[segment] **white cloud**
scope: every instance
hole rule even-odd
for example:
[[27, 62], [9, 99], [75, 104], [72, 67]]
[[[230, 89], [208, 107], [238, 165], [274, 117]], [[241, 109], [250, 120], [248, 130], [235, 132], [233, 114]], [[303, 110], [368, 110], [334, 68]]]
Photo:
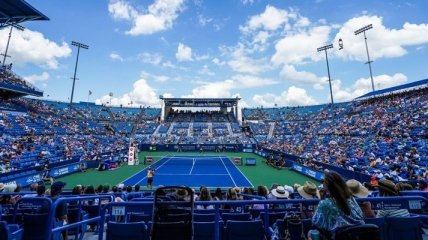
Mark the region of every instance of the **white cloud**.
[[247, 5], [253, 5], [255, 1], [256, 0], [241, 0], [242, 4]]
[[212, 61], [215, 65], [222, 66], [226, 64], [226, 62], [224, 61], [219, 60], [221, 59], [215, 58], [213, 59], [212, 60]]
[[193, 61], [192, 54], [192, 49], [188, 46], [185, 45], [181, 43], [179, 43], [176, 54], [176, 59], [179, 61]]
[[252, 88], [264, 86], [276, 84], [277, 82], [273, 80], [266, 78], [261, 78], [256, 76], [248, 75], [235, 75], [229, 79], [222, 81], [215, 82], [203, 83], [199, 86], [193, 89], [192, 90], [191, 94], [184, 96], [187, 97], [232, 97], [231, 91], [238, 89]]
[[282, 106], [300, 106], [313, 105], [317, 103], [312, 97], [308, 95], [305, 89], [299, 88], [294, 86], [290, 86], [286, 91], [282, 92], [279, 96], [271, 93], [267, 93], [262, 95], [254, 95], [253, 100], [257, 105], [261, 105], [265, 107], [274, 107], [275, 105]]
[[204, 16], [205, 15], [199, 14], [198, 15], [198, 21], [201, 26], [205, 26], [209, 23], [213, 21], [213, 18], [209, 18]]
[[141, 72], [140, 76], [145, 79], [152, 79], [156, 82], [163, 83], [169, 80], [170, 78], [170, 77], [163, 75], [159, 75], [151, 74], [147, 72], [143, 71], [144, 72]]
[[284, 65], [280, 73], [281, 78], [287, 81], [304, 84], [312, 84], [315, 88], [320, 89], [322, 89], [323, 85], [327, 84], [327, 82], [328, 78], [324, 77], [320, 77], [316, 75], [313, 73], [306, 71], [299, 71], [292, 65]]
[[[19, 31], [15, 29], [12, 34], [8, 51], [8, 55], [12, 56], [14, 64], [21, 65], [31, 63], [45, 68], [54, 69], [58, 68], [58, 62], [60, 58], [65, 58], [71, 56], [71, 49], [65, 41], [59, 44], [46, 38], [42, 33], [26, 29], [23, 31]], [[5, 28], [0, 31], [0, 39], [7, 39], [10, 28]], [[6, 49], [6, 41], [0, 41], [0, 49]], [[11, 60], [6, 59], [7, 62]]]
[[108, 11], [113, 18], [117, 20], [124, 20], [132, 22], [132, 28], [125, 33], [133, 36], [144, 35], [148, 35], [165, 30], [170, 29], [180, 13], [183, 11], [184, 5], [184, 0], [155, 0], [153, 4], [149, 5], [147, 9], [140, 10], [133, 6], [128, 1], [122, 0], [111, 0], [108, 7]]
[[233, 81], [231, 80], [225, 80], [227, 81], [216, 82], [205, 84], [201, 86], [199, 86], [193, 89], [192, 90], [191, 94], [189, 95], [184, 96], [184, 97], [205, 98], [209, 97], [214, 98], [221, 98], [228, 97], [231, 95], [230, 91], [232, 90], [233, 86]]
[[271, 60], [275, 65], [286, 64], [302, 64], [309, 60], [317, 61], [323, 58], [316, 50], [317, 46], [320, 46], [328, 41], [331, 27], [327, 26], [317, 26], [307, 29], [307, 31], [292, 32], [277, 42], [275, 46], [276, 51]]
[[154, 65], [158, 65], [162, 62], [162, 58], [163, 58], [161, 54], [157, 53], [149, 53], [145, 52], [140, 54], [139, 53], [138, 58], [144, 63], [146, 63]]
[[198, 71], [199, 74], [213, 76], [216, 74], [210, 70], [208, 66], [209, 65], [204, 65], [202, 69]]
[[255, 15], [250, 18], [247, 22], [245, 26], [240, 26], [240, 30], [243, 32], [251, 32], [258, 29], [262, 29], [272, 31], [278, 29], [280, 26], [288, 21], [289, 14], [288, 11], [276, 8], [274, 6], [268, 5], [267, 5], [264, 12], [258, 15]]
[[28, 76], [24, 76], [23, 78], [27, 81], [32, 84], [35, 84], [37, 82], [44, 82], [48, 81], [50, 77], [49, 73], [45, 72], [43, 72], [43, 73], [39, 75], [35, 74]]
[[230, 48], [232, 50], [230, 54], [231, 58], [227, 63], [234, 71], [242, 73], [255, 74], [266, 71], [271, 68], [269, 66], [265, 64], [265, 60], [263, 59], [256, 59], [249, 56], [246, 52], [245, 46], [243, 44], [239, 43], [237, 44], [239, 45], [234, 48]]
[[119, 1], [111, 1], [108, 6], [108, 10], [114, 19], [121, 20], [131, 20], [131, 18], [137, 15], [139, 15], [138, 14], [134, 8], [128, 4], [128, 2], [121, 0], [117, 0]]
[[340, 58], [361, 61], [366, 61], [367, 59], [365, 44], [363, 33], [355, 36], [354, 31], [370, 24], [374, 27], [366, 32], [368, 40], [368, 45], [371, 59], [399, 57], [408, 53], [405, 47], [412, 46], [416, 46], [428, 43], [428, 24], [414, 24], [406, 22], [400, 29], [391, 29], [384, 26], [382, 17], [376, 16], [359, 16], [351, 19], [344, 23], [336, 35], [334, 42], [338, 42], [339, 38], [343, 39], [344, 47], [341, 51], [336, 51], [336, 53]]
[[[348, 101], [372, 91], [371, 78], [361, 78], [357, 80], [352, 86], [348, 88], [342, 89], [341, 85], [341, 81], [339, 80], [332, 81], [333, 97], [335, 102], [339, 102]], [[391, 76], [387, 75], [383, 75], [375, 76], [374, 77], [375, 90], [378, 90], [400, 85], [406, 83], [408, 79], [403, 73], [397, 73]], [[328, 95], [328, 99], [330, 99], [330, 95]]]
[[113, 52], [112, 53], [111, 52], [109, 56], [112, 60], [116, 60], [122, 62], [125, 60], [118, 54]]
[[[132, 91], [123, 95], [119, 97], [112, 96], [111, 100], [111, 104], [115, 106], [123, 105], [124, 106], [129, 106], [132, 101], [132, 106], [137, 106], [141, 105], [148, 106], [155, 106], [160, 107], [160, 101], [158, 96], [153, 88], [148, 84], [146, 80], [142, 78], [134, 82]], [[95, 101], [98, 104], [104, 104], [109, 105], [110, 99], [110, 95], [105, 95]]]

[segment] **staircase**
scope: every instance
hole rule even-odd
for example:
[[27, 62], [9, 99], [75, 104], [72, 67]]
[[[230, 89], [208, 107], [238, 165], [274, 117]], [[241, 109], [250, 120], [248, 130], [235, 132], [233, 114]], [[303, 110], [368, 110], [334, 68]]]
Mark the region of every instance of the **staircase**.
[[110, 108], [106, 107], [103, 109], [107, 109], [106, 110], [110, 116], [111, 120], [111, 121], [115, 121], [115, 117], [113, 113]]
[[229, 123], [228, 121], [226, 124], [228, 132], [228, 135], [233, 135], [233, 131], [231, 125], [230, 121]]
[[138, 124], [142, 122], [143, 117], [145, 116], [145, 112], [142, 108], [138, 116], [137, 117], [135, 124], [133, 127], [133, 128], [130, 135], [131, 138], [134, 138], [137, 130]]
[[269, 123], [270, 126], [269, 133], [267, 137], [267, 139], [269, 139], [273, 137], [275, 126], [275, 122], [273, 122]]
[[193, 122], [190, 122], [189, 125], [187, 136], [190, 137], [192, 136], [193, 128]]
[[212, 122], [209, 122], [207, 123], [208, 127], [208, 136], [211, 137], [213, 136], [213, 129]]
[[175, 124], [175, 122], [172, 122], [167, 132], [168, 136], [169, 135], [171, 134]]

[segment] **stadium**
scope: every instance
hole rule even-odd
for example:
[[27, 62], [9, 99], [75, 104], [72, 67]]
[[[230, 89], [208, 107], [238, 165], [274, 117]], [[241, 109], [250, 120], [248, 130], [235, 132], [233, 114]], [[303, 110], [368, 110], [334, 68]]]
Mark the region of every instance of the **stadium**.
[[[194, 37], [208, 46], [211, 39], [201, 40], [197, 34], [180, 34], [175, 64], [156, 54], [141, 53], [136, 57], [123, 57], [114, 51], [109, 54], [110, 64], [100, 63], [104, 53], [93, 45], [105, 43], [70, 41], [76, 52], [66, 42], [57, 43], [43, 34], [43, 25], [55, 33], [62, 30], [53, 18], [82, 17], [64, 9], [84, 8], [94, 16], [77, 28], [71, 26], [77, 22], [61, 23], [68, 32], [78, 31], [108, 39], [109, 45], [121, 45], [115, 37], [104, 37], [104, 28], [89, 29], [101, 16], [98, 3], [72, 3], [65, 1], [59, 8], [49, 8], [47, 3], [25, 0], [0, 0], [0, 36], [2, 57], [0, 75], [0, 240], [131, 239], [214, 239], [256, 239], [371, 239], [375, 240], [426, 239], [428, 227], [428, 81], [425, 68], [428, 24], [406, 23], [395, 37], [393, 28], [387, 38], [396, 40], [402, 44], [394, 47], [390, 41], [378, 42], [379, 34], [368, 35], [372, 29], [390, 30], [375, 23], [355, 28], [351, 19], [340, 30], [334, 23], [329, 31], [338, 31], [336, 37], [328, 36], [315, 44], [335, 43], [312, 49], [305, 57], [295, 55], [306, 48], [298, 36], [310, 25], [315, 24], [308, 38], [323, 30], [325, 20], [311, 23], [302, 10], [247, 0], [234, 2], [228, 11], [259, 6], [262, 13], [257, 15], [251, 10], [244, 25], [237, 25], [242, 38], [250, 36], [253, 41], [241, 41], [236, 49], [220, 43], [218, 57], [230, 54], [244, 62], [220, 60], [211, 48], [205, 56], [183, 44], [185, 37]], [[198, 18], [189, 17], [183, 28], [191, 28], [191, 19], [198, 19], [199, 27], [212, 24], [215, 33], [233, 23], [228, 17], [221, 19], [229, 24], [202, 15], [204, 2], [154, 0], [145, 10], [134, 1], [110, 0], [106, 14], [119, 27], [110, 33], [127, 39], [143, 35], [142, 43], [149, 44], [148, 35], [171, 31], [179, 15], [187, 15], [194, 7]], [[289, 73], [306, 66], [320, 65], [324, 72], [326, 62], [328, 77], [317, 77], [306, 69], [296, 74], [323, 95], [318, 99], [309, 95], [309, 85], [292, 85], [283, 93], [262, 95], [265, 88], [283, 88], [280, 81], [256, 74], [281, 69], [276, 78], [293, 78]], [[390, 78], [383, 58], [400, 57], [412, 51], [419, 60], [408, 63], [393, 63], [399, 71], [422, 72], [409, 80], [399, 72]], [[198, 73], [191, 65], [208, 60], [219, 68], [227, 66], [240, 73], [220, 82], [199, 79], [216, 75], [206, 63]], [[332, 75], [351, 76], [348, 70], [338, 71], [360, 60], [365, 62], [360, 70], [370, 77], [358, 80], [345, 88]], [[124, 65], [134, 69], [137, 62], [179, 76], [175, 79], [160, 73], [138, 72], [143, 78], [131, 84], [122, 79], [131, 78]], [[240, 55], [244, 44], [248, 51], [262, 53], [268, 48], [276, 48], [267, 65], [262, 60], [268, 59]], [[155, 39], [166, 48], [171, 45], [172, 37], [167, 33]], [[120, 33], [121, 21], [130, 21], [134, 25], [130, 30]], [[135, 88], [121, 97], [115, 95], [125, 84]], [[280, 26], [292, 33], [290, 39], [275, 32]], [[69, 82], [61, 82], [63, 71], [73, 76]], [[352, 55], [352, 44], [357, 44], [362, 55]], [[373, 76], [372, 64], [383, 72], [382, 76]], [[269, 46], [265, 41], [274, 37], [283, 38]], [[361, 19], [375, 21], [374, 13], [370, 16], [364, 13]], [[190, 76], [194, 76], [196, 87], [188, 94], [191, 84]], [[145, 27], [146, 22], [158, 17], [158, 23]], [[90, 64], [85, 62], [89, 51], [94, 51]], [[375, 40], [374, 47], [369, 49], [371, 38]], [[321, 7], [322, 0], [310, 5]], [[50, 77], [58, 79], [57, 83], [51, 83]], [[259, 34], [251, 32], [263, 27]], [[50, 56], [53, 47], [58, 52]], [[275, 62], [282, 58], [281, 67]], [[110, 93], [102, 96], [101, 89]], [[409, 39], [406, 31], [412, 31]]]

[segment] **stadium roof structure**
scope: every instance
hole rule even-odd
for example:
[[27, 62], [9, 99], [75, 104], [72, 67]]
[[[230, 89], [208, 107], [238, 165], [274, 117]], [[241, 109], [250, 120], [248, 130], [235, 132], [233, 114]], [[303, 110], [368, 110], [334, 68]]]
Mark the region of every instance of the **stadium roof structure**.
[[50, 19], [32, 6], [23, 0], [1, 0], [0, 9], [0, 28], [6, 27], [12, 24], [18, 24], [26, 21], [41, 20], [48, 20]]
[[160, 96], [160, 99], [164, 101], [165, 105], [165, 106], [176, 107], [229, 107], [236, 106], [238, 102], [241, 98], [235, 97], [237, 98], [165, 98], [162, 96]]
[[407, 90], [412, 88], [423, 87], [425, 86], [423, 85], [428, 85], [428, 79], [423, 79], [425, 80], [421, 80], [414, 82], [397, 86], [384, 89], [375, 91], [368, 93], [356, 98], [356, 100], [359, 100], [368, 98], [380, 95], [392, 93], [394, 92]]

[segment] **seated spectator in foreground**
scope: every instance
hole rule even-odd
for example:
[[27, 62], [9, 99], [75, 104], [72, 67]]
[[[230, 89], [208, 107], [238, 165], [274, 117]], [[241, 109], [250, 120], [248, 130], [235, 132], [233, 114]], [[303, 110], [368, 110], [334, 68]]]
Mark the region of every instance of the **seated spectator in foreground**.
[[[308, 181], [307, 180], [303, 186], [299, 186], [297, 187], [297, 191], [302, 198], [305, 199], [319, 199], [320, 197], [320, 191], [319, 191], [314, 183]], [[300, 206], [301, 211], [303, 219], [304, 218], [310, 218], [313, 216], [315, 209], [316, 206], [314, 205], [307, 206], [306, 210], [303, 209], [303, 205], [301, 203]]]
[[[288, 199], [289, 195], [289, 191], [288, 193], [283, 186], [278, 186], [278, 187], [272, 190], [272, 195], [276, 198], [274, 199], [281, 200]], [[286, 207], [285, 204], [273, 204], [272, 208], [275, 209], [280, 208], [284, 208]]]
[[[392, 181], [386, 180], [380, 180], [378, 185], [379, 191], [379, 195], [382, 197], [387, 196], [385, 197], [392, 196], [399, 196], [399, 191], [396, 186]], [[409, 210], [405, 209], [389, 209], [387, 210], [379, 210], [377, 214], [377, 217], [405, 217], [410, 216]]]
[[[257, 195], [264, 198], [262, 199], [265, 200], [269, 197], [268, 196], [269, 192], [266, 186], [259, 185], [257, 188]], [[254, 209], [264, 209], [265, 205], [266, 204], [255, 204], [251, 207]], [[256, 200], [255, 198], [254, 200]]]
[[[200, 195], [197, 197], [196, 197], [195, 201], [210, 201], [212, 200], [211, 195], [207, 187], [202, 187], [200, 190]], [[214, 209], [214, 206], [212, 205], [198, 205], [197, 204], [196, 209]]]
[[[66, 203], [59, 203], [57, 206], [55, 215], [56, 221], [59, 226], [65, 225], [68, 223], [68, 219], [67, 214], [68, 214], [67, 205]], [[50, 197], [51, 195], [52, 202], [55, 202], [60, 196], [62, 192], [65, 185], [65, 183], [60, 181], [56, 181], [58, 182], [54, 182], [51, 186]], [[62, 232], [63, 239], [68, 239], [68, 237], [67, 230], [66, 230]]]
[[312, 219], [312, 224], [321, 230], [321, 234], [328, 237], [332, 236], [334, 240], [335, 231], [342, 227], [355, 225], [364, 223], [363, 218], [363, 212], [349, 190], [345, 182], [339, 174], [333, 171], [325, 172], [324, 187], [325, 193], [321, 196], [321, 200], [318, 205], [317, 209]]
[[[369, 190], [365, 187], [358, 181], [354, 179], [351, 179], [346, 182], [346, 184], [354, 197], [357, 198], [365, 198], [369, 196], [370, 194]], [[375, 212], [372, 210], [370, 202], [366, 201], [358, 204], [363, 212], [365, 218], [372, 218], [376, 216]]]

